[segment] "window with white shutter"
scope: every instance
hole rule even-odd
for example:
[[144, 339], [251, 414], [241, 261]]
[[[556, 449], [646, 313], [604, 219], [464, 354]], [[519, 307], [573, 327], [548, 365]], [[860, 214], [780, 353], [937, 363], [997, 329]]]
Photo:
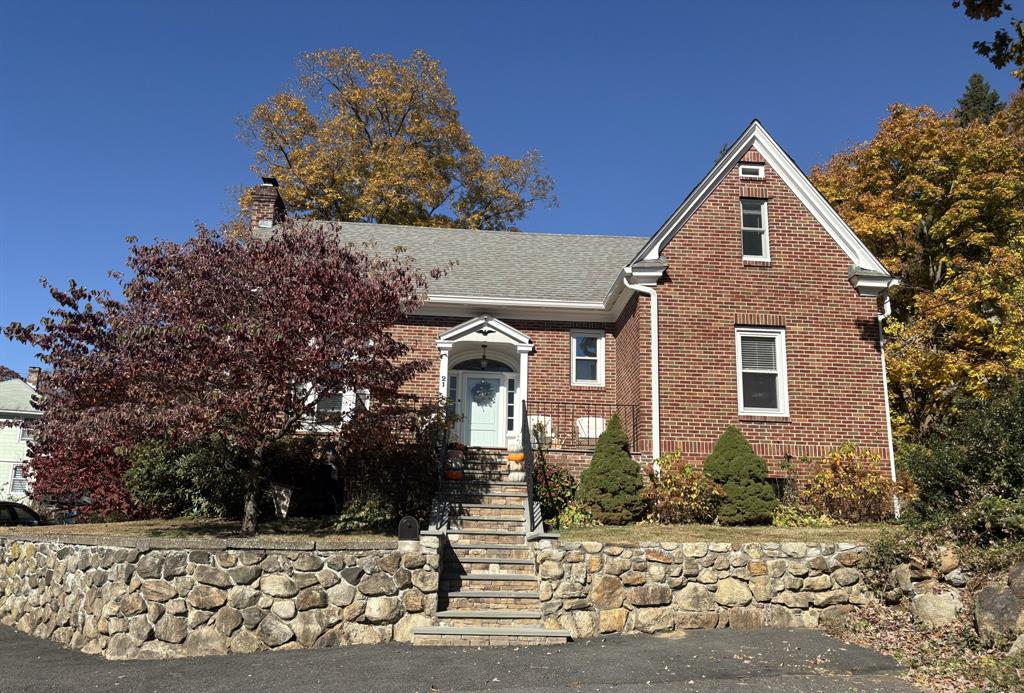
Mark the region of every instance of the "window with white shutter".
[[10, 493], [13, 495], [22, 495], [27, 493], [27, 481], [23, 474], [23, 465], [16, 465], [13, 467], [12, 478], [10, 488]]
[[788, 392], [786, 370], [785, 333], [782, 329], [740, 328], [736, 330], [737, 374], [739, 413], [755, 415], [788, 415]]

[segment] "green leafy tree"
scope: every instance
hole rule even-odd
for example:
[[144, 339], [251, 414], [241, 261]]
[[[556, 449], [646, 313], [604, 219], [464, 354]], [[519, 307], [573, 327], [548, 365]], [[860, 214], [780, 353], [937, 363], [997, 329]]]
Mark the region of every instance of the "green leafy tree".
[[[288, 210], [318, 219], [510, 230], [539, 202], [555, 204], [552, 179], [542, 173], [541, 156], [533, 150], [518, 158], [500, 154], [485, 154], [473, 141], [463, 122], [440, 62], [419, 49], [403, 60], [387, 54], [364, 56], [351, 47], [307, 53], [299, 61], [299, 75], [290, 87], [258, 105], [241, 122], [241, 139], [255, 151], [254, 171], [277, 178]], [[250, 204], [251, 189], [242, 195], [242, 208]]]
[[741, 432], [736, 428], [730, 426], [717, 441], [713, 451], [704, 462], [704, 472], [724, 489], [725, 497], [719, 508], [718, 518], [720, 523], [728, 525], [743, 525], [770, 524], [777, 502], [768, 480], [767, 466], [764, 460], [757, 456]]
[[934, 425], [947, 423], [957, 412], [956, 403], [962, 395], [981, 397], [1002, 380], [1015, 378], [1024, 368], [1024, 96], [1017, 95], [987, 123], [978, 119], [965, 126], [956, 118], [927, 108], [894, 104], [872, 140], [835, 155], [824, 167], [816, 167], [811, 177], [815, 185], [876, 255], [903, 283], [891, 292], [893, 315], [886, 323], [886, 348], [896, 433], [905, 440], [920, 440]]
[[606, 524], [625, 524], [636, 519], [642, 515], [645, 503], [642, 497], [643, 481], [640, 467], [629, 455], [629, 441], [617, 415], [611, 419], [607, 428], [599, 437], [590, 465], [582, 474], [578, 490], [578, 496], [581, 502], [586, 505], [595, 519]]
[[958, 105], [954, 112], [962, 125], [967, 125], [973, 122], [980, 121], [987, 124], [1000, 111], [1006, 106], [1001, 101], [999, 95], [989, 84], [981, 74], [975, 73], [970, 76], [964, 92], [958, 101]]
[[[1024, 85], [1024, 19], [1009, 18], [1009, 27], [997, 29], [991, 41], [975, 41], [973, 47], [978, 54], [986, 58], [997, 68], [1001, 69], [1009, 65], [1016, 66], [1010, 73]], [[952, 4], [956, 8], [963, 7], [965, 13], [969, 18], [987, 22], [993, 19], [997, 19], [1013, 9], [1011, 3], [1004, 0], [954, 0]]]
[[907, 469], [918, 488], [918, 498], [911, 504], [911, 510], [923, 518], [933, 518], [974, 505], [986, 498], [1019, 499], [1024, 488], [1024, 379], [996, 391], [983, 401], [961, 402], [962, 417], [950, 426], [937, 428], [922, 445], [907, 446], [901, 452], [901, 462]]

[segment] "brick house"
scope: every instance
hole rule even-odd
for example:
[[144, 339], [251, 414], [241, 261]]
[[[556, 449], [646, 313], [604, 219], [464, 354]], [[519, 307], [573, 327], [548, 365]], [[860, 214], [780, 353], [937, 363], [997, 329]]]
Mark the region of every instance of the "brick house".
[[[457, 262], [450, 274], [432, 283], [422, 309], [396, 328], [398, 336], [435, 365], [409, 385], [418, 395], [444, 395], [462, 418], [455, 435], [470, 446], [502, 449], [518, 444], [524, 411], [530, 425], [544, 424], [558, 459], [579, 470], [586, 464], [594, 442], [612, 414], [619, 413], [637, 455], [648, 460], [676, 450], [699, 464], [728, 425], [738, 426], [777, 476], [788, 458], [806, 475], [801, 458], [814, 458], [848, 441], [877, 453], [891, 472], [892, 457], [880, 325], [887, 309], [886, 291], [896, 282], [760, 124], [754, 121], [656, 232], [648, 237], [519, 233], [329, 222], [344, 242], [405, 249], [424, 270]], [[254, 194], [253, 231], [270, 228], [286, 214], [274, 181], [267, 178]]]

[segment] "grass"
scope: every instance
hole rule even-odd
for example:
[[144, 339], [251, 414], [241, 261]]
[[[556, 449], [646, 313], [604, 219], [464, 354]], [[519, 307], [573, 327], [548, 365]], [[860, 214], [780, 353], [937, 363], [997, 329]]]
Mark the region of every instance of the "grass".
[[[217, 518], [175, 518], [117, 522], [94, 522], [69, 525], [65, 524], [36, 527], [10, 527], [1, 529], [4, 535], [13, 536], [21, 534], [86, 535], [132, 537], [186, 538], [190, 537], [225, 538], [242, 536], [240, 530], [240, 521]], [[334, 529], [329, 520], [298, 518], [284, 521], [278, 520], [267, 521], [259, 523], [257, 536], [296, 539], [313, 539], [340, 538], [358, 541], [378, 541], [396, 538], [394, 534], [366, 532], [342, 533]]]
[[562, 540], [570, 542], [593, 541], [617, 544], [634, 544], [644, 541], [681, 543], [690, 542], [752, 543], [757, 542], [790, 542], [829, 543], [839, 542], [860, 543], [869, 542], [877, 538], [887, 525], [881, 524], [865, 524], [820, 528], [798, 527], [790, 528], [768, 527], [731, 527], [689, 524], [685, 525], [632, 524], [621, 526], [603, 526], [565, 529], [560, 531]]

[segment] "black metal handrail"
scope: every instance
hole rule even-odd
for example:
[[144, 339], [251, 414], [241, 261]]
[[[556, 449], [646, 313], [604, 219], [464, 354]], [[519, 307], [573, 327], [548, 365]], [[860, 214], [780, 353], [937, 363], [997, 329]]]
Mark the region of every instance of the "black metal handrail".
[[531, 419], [534, 424], [541, 422], [546, 426], [549, 447], [556, 449], [590, 451], [594, 449], [597, 439], [613, 416], [617, 414], [626, 433], [632, 450], [638, 449], [640, 432], [639, 407], [633, 404], [574, 402], [548, 400], [531, 400], [524, 408], [524, 420], [529, 430]]
[[527, 488], [526, 524], [528, 533], [533, 533], [536, 529], [536, 519], [534, 511], [534, 468], [533, 435], [530, 427], [527, 403], [524, 399], [522, 406], [521, 429], [522, 446], [524, 455], [523, 466]]

